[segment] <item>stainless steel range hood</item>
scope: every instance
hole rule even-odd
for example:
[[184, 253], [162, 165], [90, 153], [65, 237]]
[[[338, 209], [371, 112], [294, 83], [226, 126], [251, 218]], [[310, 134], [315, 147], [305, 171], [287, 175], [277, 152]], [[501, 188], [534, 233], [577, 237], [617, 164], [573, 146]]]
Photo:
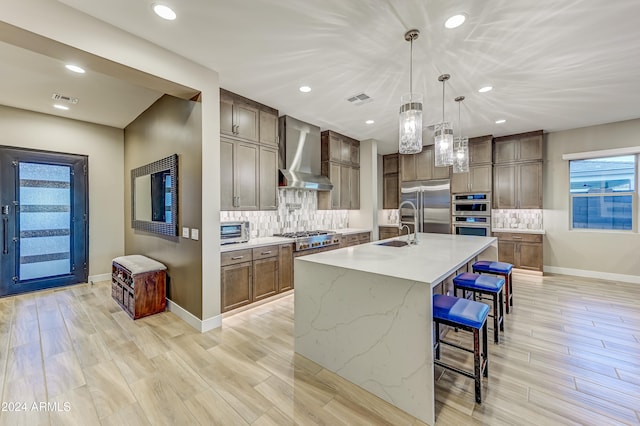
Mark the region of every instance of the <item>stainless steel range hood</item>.
[[279, 158], [280, 171], [279, 176], [279, 187], [324, 191], [332, 190], [333, 186], [328, 177], [321, 175], [321, 151], [320, 128], [296, 119], [290, 116], [280, 116], [279, 121], [279, 133], [280, 137]]

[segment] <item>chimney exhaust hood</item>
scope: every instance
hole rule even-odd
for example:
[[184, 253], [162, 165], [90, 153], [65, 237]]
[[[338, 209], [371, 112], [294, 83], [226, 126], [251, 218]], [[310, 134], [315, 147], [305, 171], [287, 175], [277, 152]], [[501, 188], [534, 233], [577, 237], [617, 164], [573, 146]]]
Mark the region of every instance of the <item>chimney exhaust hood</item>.
[[328, 177], [321, 175], [321, 151], [320, 128], [286, 115], [279, 117], [279, 133], [280, 137], [279, 154], [279, 187], [323, 191], [329, 191], [334, 187]]

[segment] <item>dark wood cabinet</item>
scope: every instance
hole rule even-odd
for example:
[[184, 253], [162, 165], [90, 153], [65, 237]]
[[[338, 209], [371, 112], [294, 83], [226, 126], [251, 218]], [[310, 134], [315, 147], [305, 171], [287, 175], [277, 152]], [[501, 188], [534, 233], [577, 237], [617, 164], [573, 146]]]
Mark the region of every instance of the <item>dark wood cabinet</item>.
[[221, 210], [277, 210], [278, 162], [278, 111], [220, 88], [220, 121], [221, 139], [220, 144], [221, 206]]
[[430, 146], [424, 146], [420, 153], [407, 155], [403, 154], [399, 154], [400, 160], [400, 178], [402, 182], [420, 180], [443, 179], [448, 179], [450, 176], [451, 167], [435, 167], [434, 148], [431, 144]]
[[112, 297], [133, 320], [164, 311], [166, 307], [166, 270], [157, 270], [133, 274], [128, 268], [115, 261], [112, 264]]
[[451, 173], [451, 193], [473, 193], [477, 192], [484, 193], [488, 193], [492, 192], [493, 185], [492, 146], [492, 137], [491, 135], [469, 139], [469, 172], [463, 173]]
[[536, 161], [537, 162], [514, 163], [494, 166], [494, 179], [493, 208], [498, 209], [538, 209], [542, 208], [542, 162]]
[[370, 242], [371, 238], [370, 232], [362, 232], [360, 233], [355, 233], [342, 235], [340, 244], [340, 248], [348, 247], [356, 245], [363, 244]]
[[542, 161], [542, 130], [537, 131], [495, 138], [493, 144], [494, 164], [500, 164], [527, 161]]
[[321, 173], [329, 178], [333, 186], [333, 190], [318, 192], [318, 209], [324, 210], [331, 209], [360, 209], [360, 184], [359, 157], [360, 142], [333, 131], [328, 130], [321, 133]]
[[498, 259], [499, 261], [513, 264], [515, 268], [537, 271], [543, 271], [543, 235], [537, 234], [515, 233], [506, 233], [501, 232], [493, 234], [498, 238]]
[[398, 170], [399, 170], [399, 154], [391, 154], [383, 156], [383, 209], [397, 209], [399, 205], [400, 195], [400, 186]]
[[542, 131], [532, 132], [502, 137], [494, 139], [494, 174], [493, 209], [542, 209]]
[[221, 312], [225, 312], [262, 300], [293, 288], [293, 244], [281, 244], [254, 248], [231, 251], [221, 253]]
[[280, 252], [279, 259], [280, 257], [279, 268], [280, 279], [279, 282], [279, 288], [278, 292], [282, 292], [290, 290], [294, 288], [293, 273], [293, 244], [281, 244], [280, 247]]

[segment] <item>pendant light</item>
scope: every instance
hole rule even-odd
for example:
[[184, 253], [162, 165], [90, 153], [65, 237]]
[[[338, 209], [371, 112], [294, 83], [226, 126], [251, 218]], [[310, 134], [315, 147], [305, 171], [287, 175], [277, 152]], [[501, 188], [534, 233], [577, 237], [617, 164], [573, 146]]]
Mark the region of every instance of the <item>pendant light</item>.
[[413, 93], [412, 86], [412, 51], [413, 41], [417, 39], [419, 35], [419, 30], [413, 29], [406, 32], [404, 37], [406, 41], [409, 41], [411, 45], [410, 66], [410, 90], [408, 94], [401, 97], [401, 104], [399, 118], [399, 154], [414, 154], [422, 151], [422, 94]]
[[468, 138], [462, 136], [461, 111], [461, 107], [462, 101], [466, 98], [463, 96], [455, 97], [455, 101], [458, 103], [459, 111], [459, 122], [458, 120], [459, 136], [454, 141], [453, 173], [465, 173], [469, 171], [469, 157]]
[[445, 82], [450, 78], [450, 74], [444, 74], [438, 77], [438, 79], [443, 84], [442, 117], [442, 123], [436, 124], [434, 133], [435, 151], [435, 167], [446, 167], [453, 164], [453, 131], [451, 123], [445, 121], [444, 97], [445, 97]]

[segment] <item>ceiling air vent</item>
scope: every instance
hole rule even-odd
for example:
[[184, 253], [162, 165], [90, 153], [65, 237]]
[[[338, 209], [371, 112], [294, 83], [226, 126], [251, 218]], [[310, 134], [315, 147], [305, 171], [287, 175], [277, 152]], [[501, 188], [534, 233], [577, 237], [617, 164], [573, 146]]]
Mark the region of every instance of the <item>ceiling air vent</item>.
[[370, 102], [373, 100], [371, 97], [364, 93], [360, 93], [347, 98], [348, 99], [346, 100], [355, 105], [359, 105]]
[[62, 95], [57, 93], [53, 93], [52, 98], [53, 100], [65, 102], [71, 104], [77, 104], [78, 102], [78, 98], [70, 97], [71, 96]]

